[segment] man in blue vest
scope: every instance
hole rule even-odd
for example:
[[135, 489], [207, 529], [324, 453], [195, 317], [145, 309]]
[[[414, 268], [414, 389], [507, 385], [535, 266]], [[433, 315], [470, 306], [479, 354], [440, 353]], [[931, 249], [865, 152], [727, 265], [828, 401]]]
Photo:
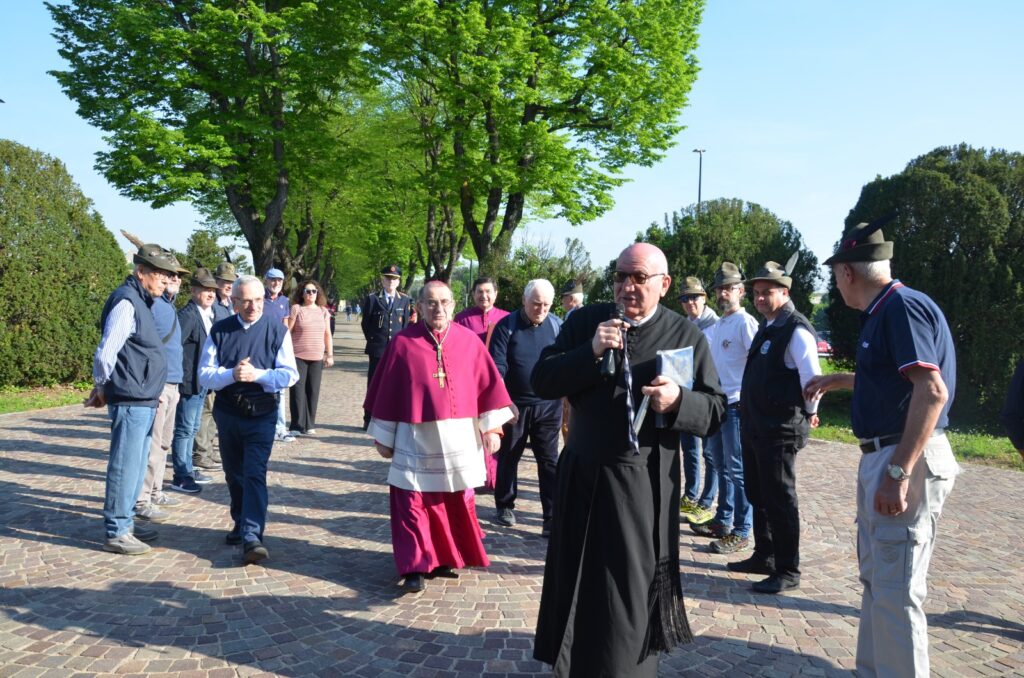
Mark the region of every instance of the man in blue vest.
[[199, 375], [200, 386], [216, 392], [213, 415], [217, 424], [222, 462], [231, 499], [230, 510], [233, 526], [225, 538], [228, 545], [242, 545], [244, 563], [257, 563], [269, 556], [263, 540], [268, 502], [266, 475], [274, 437], [280, 391], [295, 384], [298, 376], [290, 335], [284, 325], [263, 315], [265, 292], [263, 284], [254, 276], [243, 275], [233, 283], [231, 295], [236, 315], [214, 323], [204, 345]]
[[104, 550], [114, 553], [136, 555], [150, 551], [146, 542], [157, 538], [157, 531], [134, 525], [135, 504], [144, 480], [155, 414], [167, 376], [167, 362], [151, 308], [155, 300], [164, 293], [170, 275], [179, 269], [171, 253], [158, 245], [144, 244], [133, 257], [135, 267], [124, 283], [108, 296], [101, 315], [102, 336], [94, 357], [93, 375], [94, 387], [84, 405], [98, 408], [106, 405], [111, 421], [111, 438], [107, 469], [103, 515], [106, 534]]

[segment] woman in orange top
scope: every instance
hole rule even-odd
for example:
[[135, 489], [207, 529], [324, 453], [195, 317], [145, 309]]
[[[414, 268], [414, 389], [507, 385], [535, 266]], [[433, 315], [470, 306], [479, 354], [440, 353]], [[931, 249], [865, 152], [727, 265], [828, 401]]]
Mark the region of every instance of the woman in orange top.
[[322, 288], [316, 281], [308, 280], [297, 287], [292, 299], [293, 303], [287, 323], [290, 331], [300, 380], [290, 390], [291, 435], [315, 435], [315, 420], [323, 367], [333, 366], [333, 343], [330, 331], [326, 296]]

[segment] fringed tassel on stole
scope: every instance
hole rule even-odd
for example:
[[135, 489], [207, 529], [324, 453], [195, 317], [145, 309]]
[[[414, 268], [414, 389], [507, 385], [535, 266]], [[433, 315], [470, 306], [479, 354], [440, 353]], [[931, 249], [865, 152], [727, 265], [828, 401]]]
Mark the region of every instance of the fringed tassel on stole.
[[677, 562], [670, 564], [669, 559], [661, 559], [657, 565], [654, 579], [649, 592], [649, 619], [648, 630], [640, 660], [644, 660], [652, 653], [670, 651], [680, 644], [691, 643], [694, 639], [685, 610], [679, 571]]

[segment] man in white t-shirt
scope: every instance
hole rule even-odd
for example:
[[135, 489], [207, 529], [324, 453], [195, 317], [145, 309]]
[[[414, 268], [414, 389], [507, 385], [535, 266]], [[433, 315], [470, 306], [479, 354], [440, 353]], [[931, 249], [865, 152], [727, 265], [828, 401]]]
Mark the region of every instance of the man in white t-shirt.
[[752, 523], [752, 508], [745, 494], [739, 413], [742, 377], [749, 349], [758, 327], [758, 321], [746, 312], [741, 302], [745, 295], [744, 278], [741, 270], [732, 262], [723, 262], [715, 275], [713, 289], [721, 317], [706, 334], [709, 338], [712, 357], [728, 402], [721, 429], [708, 439], [707, 448], [718, 474], [718, 503], [715, 517], [708, 523], [692, 525], [692, 529], [703, 536], [718, 537], [710, 546], [712, 552], [724, 554], [735, 553], [749, 548]]

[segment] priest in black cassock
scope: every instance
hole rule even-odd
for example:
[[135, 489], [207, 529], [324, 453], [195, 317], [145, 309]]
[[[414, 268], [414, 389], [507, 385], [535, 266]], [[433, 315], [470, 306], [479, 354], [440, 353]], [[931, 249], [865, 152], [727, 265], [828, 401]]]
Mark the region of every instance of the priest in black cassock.
[[[624, 319], [618, 319], [615, 304], [592, 304], [573, 312], [554, 343], [544, 350], [532, 374], [533, 390], [544, 399], [567, 397], [572, 407], [572, 427], [559, 461], [554, 522], [547, 554], [534, 657], [554, 666], [555, 676], [622, 677], [657, 676], [658, 655], [692, 639], [683, 602], [679, 563], [679, 503], [680, 491], [679, 431], [705, 437], [717, 431], [727, 403], [704, 336], [694, 323], [658, 303], [671, 286], [665, 255], [655, 246], [639, 242], [625, 249], [617, 260], [614, 281], [615, 301], [623, 307]], [[691, 390], [657, 374], [657, 351], [693, 346], [693, 382]], [[651, 409], [635, 437], [628, 422], [647, 394]], [[602, 356], [610, 349], [613, 362], [602, 370]]]

